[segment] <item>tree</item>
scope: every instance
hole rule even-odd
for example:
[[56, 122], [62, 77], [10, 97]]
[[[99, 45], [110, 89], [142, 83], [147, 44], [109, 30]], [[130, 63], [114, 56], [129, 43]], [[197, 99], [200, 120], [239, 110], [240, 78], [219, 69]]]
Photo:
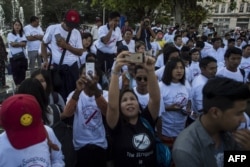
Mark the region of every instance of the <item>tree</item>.
[[[209, 15], [209, 10], [213, 8], [211, 7], [210, 7], [207, 9], [196, 2], [203, 2], [203, 0], [173, 0], [171, 1], [174, 11], [173, 9], [173, 14], [177, 23], [182, 23], [183, 21], [186, 22], [191, 23], [197, 26], [198, 25], [202, 23], [202, 21], [206, 20], [206, 19]], [[233, 10], [236, 8], [236, 4], [237, 0], [230, 0], [230, 9]], [[226, 0], [212, 0], [212, 4], [214, 4], [218, 2], [223, 2]], [[246, 2], [250, 0], [242, 0], [242, 2]]]
[[92, 0], [92, 5], [100, 4], [107, 9], [119, 11], [119, 12], [128, 16], [132, 16], [129, 18], [137, 21], [141, 19], [145, 16], [152, 16], [152, 14], [157, 6], [163, 1], [161, 0], [153, 0], [155, 1], [149, 0], [137, 0], [139, 1], [131, 0]]
[[74, 9], [78, 10], [81, 15], [82, 13], [82, 11], [83, 1], [77, 0], [52, 0], [54, 1], [48, 0], [42, 0], [42, 8], [41, 12], [43, 16], [43, 26], [46, 27], [50, 24], [53, 23], [58, 23], [61, 21], [62, 21], [63, 16], [68, 9]]

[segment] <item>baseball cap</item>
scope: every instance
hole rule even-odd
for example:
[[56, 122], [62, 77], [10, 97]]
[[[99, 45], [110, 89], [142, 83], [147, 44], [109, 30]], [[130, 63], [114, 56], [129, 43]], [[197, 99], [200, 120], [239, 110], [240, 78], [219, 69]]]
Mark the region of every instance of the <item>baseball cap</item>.
[[1, 125], [4, 129], [11, 144], [14, 148], [18, 149], [22, 149], [39, 143], [45, 140], [47, 136], [47, 133], [43, 124], [42, 119], [42, 112], [40, 106], [36, 100], [32, 95], [24, 94], [18, 94], [10, 97], [5, 100], [2, 105], [0, 112], [0, 119]]
[[71, 28], [75, 28], [79, 27], [80, 17], [79, 13], [78, 12], [78, 11], [71, 9], [67, 11], [65, 15], [64, 20], [67, 26]]

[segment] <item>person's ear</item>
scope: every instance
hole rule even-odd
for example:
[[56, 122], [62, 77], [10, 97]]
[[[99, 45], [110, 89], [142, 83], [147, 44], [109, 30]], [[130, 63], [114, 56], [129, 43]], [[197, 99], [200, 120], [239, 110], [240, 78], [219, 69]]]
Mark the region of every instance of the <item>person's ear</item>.
[[211, 107], [208, 112], [211, 114], [212, 118], [217, 119], [218, 119], [222, 116], [223, 112], [224, 111], [222, 111], [217, 107]]

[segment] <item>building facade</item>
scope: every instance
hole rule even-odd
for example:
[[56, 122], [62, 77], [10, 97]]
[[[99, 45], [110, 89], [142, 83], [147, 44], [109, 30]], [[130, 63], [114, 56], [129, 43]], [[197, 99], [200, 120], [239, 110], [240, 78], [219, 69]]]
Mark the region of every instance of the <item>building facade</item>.
[[240, 27], [242, 31], [243, 30], [250, 29], [250, 20], [249, 22], [250, 16], [250, 1], [239, 0], [235, 0], [236, 4], [236, 8], [234, 10], [230, 10], [230, 0], [226, 0], [222, 3], [214, 3], [213, 0], [203, 0], [202, 5], [205, 6], [212, 6], [211, 15], [205, 22], [212, 22], [218, 33], [222, 35], [226, 32], [233, 30], [237, 27]]

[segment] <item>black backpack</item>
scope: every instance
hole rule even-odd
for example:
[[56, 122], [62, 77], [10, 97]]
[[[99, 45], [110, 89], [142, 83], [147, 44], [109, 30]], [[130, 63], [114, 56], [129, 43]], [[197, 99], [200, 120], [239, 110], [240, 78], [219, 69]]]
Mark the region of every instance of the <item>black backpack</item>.
[[53, 112], [53, 123], [51, 127], [53, 130], [57, 138], [60, 142], [62, 146], [62, 151], [64, 156], [65, 166], [66, 167], [71, 167], [73, 163], [74, 165], [76, 161], [76, 156], [72, 140], [73, 140], [73, 131], [72, 127], [63, 122], [60, 117], [60, 114], [62, 111], [61, 107], [58, 104], [54, 103], [56, 104], [52, 104], [48, 105], [49, 110]]

